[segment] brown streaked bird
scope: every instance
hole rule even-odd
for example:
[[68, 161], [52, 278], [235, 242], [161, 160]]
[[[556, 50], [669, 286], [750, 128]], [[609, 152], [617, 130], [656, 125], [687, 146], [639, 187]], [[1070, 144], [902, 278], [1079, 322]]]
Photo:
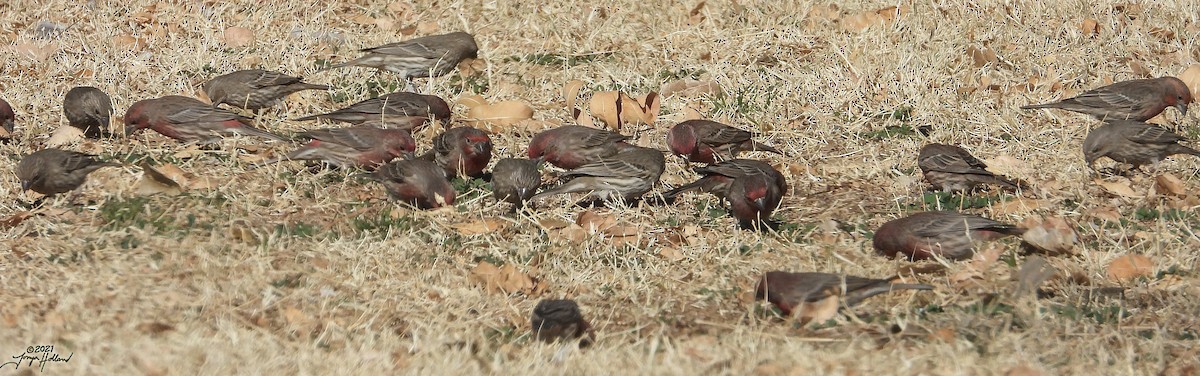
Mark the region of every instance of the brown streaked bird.
[[1057, 102], [1024, 106], [1020, 109], [1032, 109], [1055, 108], [1091, 115], [1101, 120], [1121, 120], [1146, 121], [1160, 114], [1166, 107], [1174, 107], [1185, 115], [1189, 104], [1193, 102], [1192, 93], [1183, 81], [1175, 77], [1168, 77], [1149, 79], [1138, 79], [1118, 82], [1088, 91], [1078, 96]]
[[149, 128], [163, 135], [180, 141], [208, 143], [218, 142], [224, 137], [236, 135], [251, 135], [278, 141], [287, 141], [284, 137], [254, 127], [250, 124], [251, 119], [188, 97], [172, 95], [139, 101], [130, 106], [124, 117], [126, 137], [130, 136], [142, 129]]
[[621, 134], [601, 129], [577, 125], [567, 125], [544, 131], [539, 133], [532, 138], [527, 150], [527, 157], [532, 158], [543, 158], [547, 163], [563, 169], [574, 169], [590, 163], [594, 163], [632, 147], [626, 141], [629, 137]]
[[778, 271], [764, 273], [757, 286], [755, 294], [756, 299], [761, 300], [765, 299], [779, 308], [784, 315], [790, 316], [796, 311], [803, 310], [807, 304], [813, 304], [835, 296], [839, 298], [839, 307], [852, 307], [873, 296], [899, 290], [934, 290], [934, 285], [894, 283], [895, 278], [887, 279], [876, 279], [845, 275], [815, 272], [803, 272], [797, 273]]
[[491, 139], [485, 131], [470, 127], [454, 127], [438, 135], [433, 138], [433, 148], [419, 158], [431, 161], [444, 168], [448, 176], [454, 177], [461, 176], [476, 178], [482, 177], [487, 166], [491, 159], [493, 146]]
[[287, 160], [299, 160], [320, 161], [342, 168], [359, 168], [370, 170], [398, 158], [411, 155], [415, 150], [415, 142], [408, 131], [396, 129], [384, 129], [369, 127], [348, 127], [311, 130], [298, 134], [297, 138], [311, 140], [306, 144], [285, 156], [264, 161], [256, 164], [254, 168]]
[[97, 138], [110, 136], [109, 128], [110, 120], [113, 110], [111, 98], [100, 89], [88, 86], [73, 87], [66, 93], [63, 103], [63, 110], [70, 126], [80, 129], [87, 138]]
[[651, 190], [665, 169], [665, 159], [661, 151], [631, 145], [628, 149], [610, 157], [602, 158], [597, 162], [584, 165], [566, 172], [562, 177], [567, 182], [537, 194], [530, 200], [538, 201], [547, 197], [560, 194], [588, 192], [591, 199], [612, 202], [632, 203]]
[[1007, 189], [1015, 190], [1027, 188], [1018, 181], [1014, 181], [1002, 176], [996, 175], [987, 170], [987, 165], [972, 155], [966, 150], [958, 146], [935, 143], [931, 143], [922, 147], [917, 158], [918, 166], [921, 170], [926, 181], [930, 183], [934, 189], [944, 191], [969, 193], [981, 184], [995, 184]]
[[366, 55], [356, 59], [327, 67], [322, 70], [351, 66], [369, 67], [402, 75], [406, 79], [429, 77], [439, 77], [447, 74], [466, 58], [477, 58], [478, 46], [473, 36], [465, 32], [454, 32], [446, 34], [421, 37], [360, 50]]
[[936, 256], [952, 260], [960, 260], [970, 258], [975, 252], [974, 242], [992, 240], [1011, 235], [1022, 235], [1026, 229], [979, 216], [949, 211], [931, 211], [917, 213], [885, 223], [874, 234], [873, 247], [880, 253], [893, 258], [902, 255], [913, 260], [928, 259]]
[[492, 171], [492, 192], [495, 199], [513, 204], [515, 209], [523, 207], [525, 201], [529, 200], [536, 193], [541, 184], [541, 174], [538, 168], [542, 161], [541, 159], [528, 159], [504, 158], [497, 162]]
[[16, 116], [10, 104], [2, 98], [0, 98], [0, 126], [6, 131], [6, 135], [3, 135], [0, 139], [6, 141], [12, 138], [15, 127], [15, 122]]
[[421, 160], [397, 160], [384, 165], [375, 170], [370, 176], [375, 180], [383, 184], [391, 197], [408, 204], [419, 209], [430, 209], [453, 205], [456, 198], [456, 192], [446, 177], [444, 170], [432, 162]]
[[783, 153], [771, 146], [755, 141], [752, 133], [717, 122], [708, 120], [688, 120], [677, 124], [670, 129], [667, 136], [667, 144], [672, 152], [692, 162], [711, 164], [721, 160], [734, 159], [741, 151], [764, 151], [782, 155]]
[[306, 90], [330, 90], [329, 86], [325, 85], [305, 83], [301, 77], [290, 76], [276, 71], [254, 69], [237, 71], [215, 77], [203, 84], [203, 89], [214, 105], [225, 104], [239, 108], [250, 110], [258, 110], [274, 106], [287, 96], [296, 92]]
[[304, 121], [322, 119], [359, 125], [410, 130], [414, 131], [433, 119], [448, 125], [451, 115], [450, 106], [441, 97], [408, 92], [396, 92], [361, 101], [341, 109], [329, 113], [306, 116], [293, 121]]
[[1102, 157], [1107, 157], [1117, 162], [1129, 164], [1136, 170], [1145, 165], [1156, 165], [1171, 155], [1184, 154], [1200, 156], [1200, 151], [1180, 144], [1185, 138], [1166, 129], [1152, 124], [1134, 121], [1111, 121], [1089, 132], [1083, 143], [1084, 156], [1089, 168], [1093, 168], [1095, 161]]
[[589, 346], [594, 340], [594, 332], [591, 326], [583, 317], [578, 305], [575, 301], [567, 299], [555, 300], [545, 299], [538, 302], [531, 315], [531, 329], [537, 339], [547, 342], [580, 340], [580, 346]]
[[100, 168], [108, 166], [120, 166], [120, 164], [100, 161], [93, 155], [53, 148], [40, 150], [22, 158], [16, 168], [16, 174], [22, 185], [22, 190], [31, 190], [49, 197], [74, 190], [80, 187], [86, 180], [87, 175]]
[[678, 195], [689, 191], [698, 190], [705, 193], [709, 193], [723, 199], [727, 198], [730, 185], [735, 178], [750, 175], [765, 175], [772, 184], [776, 185], [779, 192], [787, 192], [787, 183], [783, 175], [771, 165], [763, 161], [748, 159], [731, 159], [705, 166], [697, 167], [693, 169], [701, 178], [691, 183], [676, 188], [663, 194], [663, 201], [669, 204], [674, 202]]

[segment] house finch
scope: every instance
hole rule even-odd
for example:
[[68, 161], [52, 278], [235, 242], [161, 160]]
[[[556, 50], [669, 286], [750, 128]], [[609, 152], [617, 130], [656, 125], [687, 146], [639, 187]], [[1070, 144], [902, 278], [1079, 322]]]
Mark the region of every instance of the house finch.
[[313, 84], [303, 82], [301, 77], [290, 76], [274, 71], [253, 69], [251, 70], [242, 70], [215, 77], [203, 84], [203, 89], [214, 105], [225, 104], [244, 109], [257, 110], [273, 106], [283, 98], [293, 93], [304, 90], [327, 90], [331, 88], [327, 85]]
[[978, 216], [949, 211], [932, 211], [918, 213], [883, 224], [874, 234], [873, 245], [877, 251], [890, 257], [902, 254], [913, 260], [925, 259], [938, 256], [954, 260], [970, 258], [974, 252], [973, 240], [993, 240], [1009, 235], [1022, 235], [1025, 229]]
[[308, 116], [296, 119], [294, 121], [304, 121], [322, 119], [374, 127], [403, 129], [412, 131], [430, 120], [435, 119], [444, 122], [448, 122], [451, 116], [449, 105], [440, 97], [433, 95], [426, 95], [408, 92], [396, 92], [355, 103], [345, 108], [328, 113]]
[[125, 115], [124, 122], [126, 126], [125, 132], [128, 137], [142, 129], [149, 128], [165, 136], [181, 141], [188, 142], [197, 141], [205, 143], [217, 142], [223, 137], [240, 134], [258, 136], [279, 141], [286, 141], [284, 137], [253, 127], [250, 123], [250, 119], [223, 109], [213, 107], [193, 98], [172, 95], [164, 97], [139, 101], [130, 106]]
[[434, 137], [432, 149], [420, 158], [431, 161], [444, 168], [448, 176], [465, 176], [476, 178], [483, 176], [484, 171], [491, 159], [493, 146], [490, 138], [486, 132], [472, 127], [456, 127], [448, 130]]
[[663, 200], [667, 203], [672, 203], [679, 194], [694, 190], [712, 194], [723, 199], [727, 198], [730, 185], [735, 178], [750, 175], [763, 175], [782, 193], [787, 191], [786, 180], [782, 174], [769, 164], [761, 161], [748, 159], [732, 159], [705, 166], [694, 168], [694, 171], [703, 177], [691, 183], [676, 188], [663, 194]]
[[918, 156], [918, 165], [927, 181], [937, 190], [953, 192], [970, 192], [977, 186], [981, 184], [996, 184], [1008, 189], [1016, 190], [1025, 187], [1019, 182], [1010, 180], [1002, 176], [998, 176], [986, 170], [987, 165], [961, 147], [944, 144], [932, 143], [922, 147]]
[[730, 212], [739, 222], [740, 227], [744, 229], [756, 229], [775, 228], [776, 224], [770, 218], [772, 213], [779, 205], [782, 199], [783, 190], [786, 186], [781, 177], [777, 179], [768, 175], [756, 174], [741, 176], [733, 179], [728, 188], [727, 199], [730, 205]]
[[113, 113], [112, 102], [109, 96], [98, 88], [87, 86], [73, 87], [66, 93], [63, 103], [63, 110], [70, 126], [80, 129], [87, 138], [98, 138], [109, 135], [110, 117]]
[[0, 99], [0, 127], [2, 127], [6, 134], [0, 135], [0, 139], [6, 140], [12, 137], [12, 135], [15, 129], [15, 114], [8, 102], [1, 98]]
[[1083, 143], [1084, 156], [1088, 166], [1092, 167], [1095, 161], [1101, 157], [1108, 157], [1116, 162], [1131, 164], [1135, 170], [1146, 164], [1155, 165], [1169, 156], [1177, 154], [1187, 154], [1200, 156], [1200, 151], [1180, 144], [1185, 138], [1164, 128], [1143, 122], [1119, 120], [1109, 122], [1089, 132]]
[[390, 196], [419, 209], [431, 209], [454, 204], [456, 192], [446, 177], [444, 170], [432, 162], [421, 160], [397, 160], [384, 165], [375, 170], [370, 176], [384, 185]]
[[531, 200], [539, 200], [549, 196], [567, 193], [590, 192], [590, 197], [598, 200], [609, 201], [622, 200], [627, 203], [632, 202], [650, 190], [658, 180], [665, 168], [665, 159], [662, 152], [654, 149], [632, 146], [625, 150], [610, 157], [602, 158], [597, 162], [586, 164], [567, 172], [563, 177], [567, 182], [537, 194]]
[[403, 75], [406, 79], [428, 77], [440, 77], [450, 72], [464, 59], [477, 57], [478, 48], [473, 36], [464, 32], [455, 32], [447, 34], [427, 36], [360, 50], [367, 55], [347, 62], [333, 65], [321, 70], [352, 66], [370, 67]]
[[589, 323], [584, 319], [576, 302], [568, 299], [558, 300], [545, 299], [538, 302], [531, 315], [531, 327], [536, 338], [542, 341], [549, 342], [560, 340], [568, 341], [582, 338], [581, 346], [588, 346], [594, 339], [594, 333]]
[[794, 273], [779, 271], [772, 271], [764, 274], [756, 288], [755, 297], [759, 300], [765, 299], [780, 309], [784, 315], [790, 316], [798, 308], [803, 309], [805, 305], [819, 302], [832, 297], [838, 297], [840, 306], [852, 307], [873, 296], [897, 290], [933, 290], [934, 286], [923, 284], [909, 284], [893, 283], [893, 279], [874, 279], [847, 275], [813, 272]]
[[671, 128], [667, 136], [667, 143], [671, 151], [676, 155], [683, 156], [691, 162], [695, 162], [711, 164], [716, 162], [718, 158], [724, 160], [735, 158], [740, 151], [755, 150], [772, 152], [778, 154], [784, 154], [778, 150], [768, 145], [752, 140], [752, 133], [713, 121], [705, 120], [689, 120], [677, 124]]
[[1145, 121], [1157, 116], [1168, 106], [1175, 106], [1182, 114], [1186, 114], [1188, 104], [1193, 102], [1192, 94], [1184, 82], [1175, 77], [1162, 77], [1153, 79], [1140, 79], [1119, 82], [1088, 91], [1076, 97], [1052, 103], [1022, 106], [1021, 109], [1055, 108], [1092, 115], [1100, 120], [1122, 120]]
[[22, 190], [32, 190], [43, 195], [50, 196], [71, 191], [81, 186], [85, 181], [88, 174], [102, 167], [111, 166], [119, 166], [119, 164], [99, 161], [92, 155], [58, 149], [44, 149], [23, 157], [18, 164], [15, 171], [22, 185]]
[[339, 167], [356, 167], [371, 170], [398, 157], [409, 155], [415, 150], [415, 142], [408, 131], [396, 129], [384, 129], [369, 127], [349, 127], [312, 130], [299, 134], [298, 138], [311, 139], [307, 144], [283, 157], [260, 162], [255, 168], [285, 160], [302, 160], [321, 161]]
[[527, 154], [529, 158], [544, 158], [546, 162], [564, 169], [574, 169], [590, 163], [598, 162], [603, 158], [610, 157], [632, 146], [625, 142], [629, 137], [610, 131], [578, 125], [570, 125], [555, 128], [541, 132], [533, 137], [528, 147]]
[[523, 206], [524, 202], [532, 197], [541, 185], [541, 174], [538, 169], [542, 161], [538, 159], [524, 159], [506, 158], [498, 161], [492, 170], [492, 187], [493, 197], [500, 201], [508, 202], [519, 208]]

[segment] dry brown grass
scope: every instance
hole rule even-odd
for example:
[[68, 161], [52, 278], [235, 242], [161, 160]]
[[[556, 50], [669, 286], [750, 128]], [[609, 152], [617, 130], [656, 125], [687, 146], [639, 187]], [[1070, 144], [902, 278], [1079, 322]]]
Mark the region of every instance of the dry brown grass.
[[[760, 155], [781, 165], [795, 189], [776, 216], [791, 225], [780, 235], [738, 231], [729, 217], [709, 215], [718, 202], [699, 196], [669, 208], [612, 209], [611, 213], [655, 237], [641, 247], [619, 247], [602, 238], [573, 240], [537, 225], [546, 218], [573, 220], [579, 209], [552, 206], [531, 216], [510, 216], [504, 230], [477, 236], [459, 235], [452, 224], [504, 216], [505, 208], [470, 192], [456, 210], [411, 212], [385, 200], [382, 189], [333, 170], [311, 173], [292, 163], [246, 172], [248, 156], [233, 145], [184, 159], [175, 154], [184, 147], [154, 134], [71, 146], [119, 160], [146, 158], [219, 180], [216, 188], [176, 196], [138, 196], [132, 189], [142, 172], [133, 166], [96, 172], [74, 206], [60, 198], [39, 215], [0, 231], [3, 240], [0, 355], [16, 354], [27, 345], [51, 344], [75, 355], [69, 364], [47, 364], [46, 372], [92, 374], [610, 373], [626, 369], [637, 373], [998, 374], [1021, 364], [1053, 374], [1147, 374], [1196, 366], [1197, 224], [1195, 197], [1118, 198], [1091, 182], [1078, 146], [1093, 121], [1080, 115], [1016, 108], [1134, 76], [1133, 61], [1156, 76], [1177, 74], [1200, 58], [1195, 1], [1165, 1], [1120, 9], [1107, 2], [900, 2], [909, 13], [863, 31], [845, 31], [847, 17], [896, 3], [858, 0], [841, 4], [837, 21], [820, 17], [811, 4], [773, 1], [709, 2], [700, 23], [688, 24], [688, 7], [637, 1], [566, 2], [424, 1], [397, 17], [395, 29], [422, 24], [428, 33], [463, 29], [476, 33], [488, 69], [474, 82], [488, 84], [487, 99], [524, 99], [538, 109], [537, 119], [569, 121], [558, 91], [569, 78], [641, 94], [690, 71], [721, 84], [726, 97], [667, 98], [659, 123], [639, 128], [639, 144], [662, 145], [662, 131], [693, 105], [712, 118], [755, 129], [793, 158]], [[283, 132], [314, 126], [284, 120], [366, 98], [366, 82], [396, 83], [393, 76], [356, 68], [311, 74], [334, 49], [315, 35], [338, 32], [345, 40], [335, 61], [355, 56], [353, 49], [409, 38], [400, 32], [358, 23], [352, 17], [392, 15], [384, 1], [339, 5], [299, 1], [186, 1], [161, 3], [152, 13], [139, 14], [149, 4], [99, 0], [93, 10], [82, 1], [8, 1], [0, 7], [0, 41], [10, 46], [53, 44], [62, 48], [42, 62], [7, 49], [0, 53], [0, 93], [19, 111], [18, 142], [0, 146], [0, 171], [11, 171], [19, 156], [36, 150], [63, 121], [60, 100], [74, 85], [95, 85], [111, 94], [119, 111], [141, 98], [194, 93], [202, 78], [240, 68], [265, 67], [336, 85], [335, 96], [304, 92], [263, 117], [262, 127]], [[1000, 213], [989, 207], [969, 210], [1010, 222], [1038, 214], [1059, 214], [1077, 223], [1084, 240], [1078, 255], [1049, 259], [1065, 275], [1044, 286], [1054, 296], [1036, 301], [1013, 300], [1004, 295], [1024, 257], [1014, 241], [1002, 242], [1010, 256], [992, 266], [976, 284], [958, 285], [948, 278], [964, 264], [948, 263], [950, 272], [909, 278], [939, 287], [932, 293], [900, 293], [870, 300], [831, 323], [805, 329], [768, 313], [749, 299], [756, 276], [768, 270], [822, 271], [881, 277], [907, 270], [910, 263], [879, 258], [870, 248], [871, 230], [920, 206], [926, 196], [915, 163], [916, 149], [928, 141], [961, 144], [983, 159], [1006, 155], [1028, 163], [1002, 172], [1029, 180], [1048, 204], [1032, 212]], [[598, 344], [582, 351], [538, 343], [529, 336], [528, 314], [542, 297], [576, 298], [597, 330]], [[480, 261], [513, 265], [546, 283], [542, 296], [491, 294], [470, 282], [470, 272]], [[1124, 253], [1146, 254], [1156, 262], [1157, 274], [1123, 284], [1105, 277], [1106, 264]], [[610, 56], [570, 67], [509, 60], [537, 52], [570, 55], [612, 51]], [[691, 243], [677, 247], [682, 258], [661, 257], [660, 235], [681, 226], [696, 232]], [[255, 48], [227, 48], [219, 37], [228, 26], [246, 26], [258, 32]], [[1198, 160], [1179, 157], [1160, 167], [1196, 187]], [[443, 77], [422, 88], [453, 100], [474, 87]], [[520, 155], [528, 133], [497, 134], [498, 156]], [[74, 26], [51, 40], [36, 39], [30, 30], [41, 19]], [[1087, 300], [1084, 292], [1107, 285], [1128, 287], [1124, 299]], [[0, 173], [0, 195], [27, 200], [13, 173]], [[930, 135], [877, 136], [881, 130], [899, 125], [933, 127]], [[115, 35], [145, 36], [146, 48], [131, 52], [112, 43]], [[673, 158], [662, 181], [676, 185], [693, 177]], [[978, 67], [966, 50], [988, 46], [1000, 61]], [[1167, 112], [1185, 134], [1196, 136], [1195, 118]], [[1087, 38], [1078, 27], [1086, 17], [1098, 20], [1100, 35]], [[23, 210], [12, 199], [0, 204], [3, 217]], [[1108, 222], [1093, 213], [1108, 206], [1122, 218]], [[1150, 192], [1153, 178], [1134, 177], [1135, 190]], [[233, 236], [244, 225], [255, 236]], [[1175, 32], [1165, 39], [1154, 27]]]

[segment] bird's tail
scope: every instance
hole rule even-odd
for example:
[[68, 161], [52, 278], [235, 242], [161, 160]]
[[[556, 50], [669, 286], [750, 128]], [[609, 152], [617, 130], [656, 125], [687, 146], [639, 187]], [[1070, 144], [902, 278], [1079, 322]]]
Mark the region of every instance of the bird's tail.
[[1053, 103], [1034, 104], [1022, 106], [1021, 105], [1020, 109], [1025, 110], [1037, 109], [1058, 108], [1060, 104], [1057, 102], [1051, 102]]
[[243, 126], [236, 129], [239, 129], [239, 133], [256, 136], [282, 142], [291, 141], [289, 138], [251, 126]]
[[1019, 179], [1011, 179], [1005, 176], [995, 175], [994, 178], [994, 182], [1006, 188], [1014, 191], [1019, 190], [1031, 190], [1032, 186], [1023, 180]]
[[769, 152], [781, 155], [785, 155], [783, 152], [769, 145], [753, 140], [749, 140], [742, 144], [740, 150], [743, 151], [762, 151]]
[[301, 90], [330, 90], [332, 86], [322, 84], [300, 83], [292, 86]]

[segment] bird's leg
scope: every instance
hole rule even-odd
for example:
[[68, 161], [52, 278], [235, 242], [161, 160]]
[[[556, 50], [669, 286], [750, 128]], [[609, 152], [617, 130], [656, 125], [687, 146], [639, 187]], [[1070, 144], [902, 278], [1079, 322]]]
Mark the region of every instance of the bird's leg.
[[406, 76], [405, 79], [406, 82], [405, 91], [416, 93], [419, 93], [411, 77]]

